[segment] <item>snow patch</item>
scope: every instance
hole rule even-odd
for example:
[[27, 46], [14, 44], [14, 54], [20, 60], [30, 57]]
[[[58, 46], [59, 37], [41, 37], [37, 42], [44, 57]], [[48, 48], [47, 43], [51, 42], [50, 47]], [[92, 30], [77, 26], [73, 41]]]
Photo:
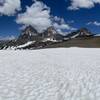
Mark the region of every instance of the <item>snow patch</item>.
[[17, 46], [17, 48], [21, 48], [31, 45], [33, 43], [35, 43], [35, 41], [30, 41], [22, 45]]
[[58, 42], [58, 41], [52, 38], [46, 38], [41, 42], [45, 42], [49, 41], [54, 42]]

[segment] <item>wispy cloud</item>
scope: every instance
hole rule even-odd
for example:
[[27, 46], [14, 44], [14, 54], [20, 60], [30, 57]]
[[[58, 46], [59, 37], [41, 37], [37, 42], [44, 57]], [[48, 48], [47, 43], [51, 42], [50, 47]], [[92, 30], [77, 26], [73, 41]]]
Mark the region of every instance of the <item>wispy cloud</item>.
[[0, 36], [0, 40], [12, 40], [16, 38], [16, 37], [12, 35], [13, 36]]
[[53, 20], [53, 25], [58, 32], [62, 33], [66, 32], [64, 33], [74, 31], [77, 29], [71, 26], [67, 23], [63, 20], [65, 19], [55, 16]]
[[100, 26], [100, 22], [96, 21], [92, 21], [94, 22], [88, 22], [87, 25], [91, 25]]
[[70, 10], [79, 10], [81, 8], [89, 8], [87, 9], [94, 7], [96, 3], [97, 4], [100, 4], [100, 0], [71, 0], [71, 5], [67, 8]]

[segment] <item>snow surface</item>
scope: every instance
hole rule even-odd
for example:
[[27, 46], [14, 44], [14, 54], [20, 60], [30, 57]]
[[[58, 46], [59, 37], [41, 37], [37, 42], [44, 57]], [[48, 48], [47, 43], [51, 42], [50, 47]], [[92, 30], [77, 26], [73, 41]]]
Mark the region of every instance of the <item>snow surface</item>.
[[92, 49], [72, 48], [60, 48], [58, 49], [54, 49], [34, 50], [19, 50], [13, 51], [15, 50], [4, 50], [0, 51], [0, 100], [100, 100], [100, 49]]

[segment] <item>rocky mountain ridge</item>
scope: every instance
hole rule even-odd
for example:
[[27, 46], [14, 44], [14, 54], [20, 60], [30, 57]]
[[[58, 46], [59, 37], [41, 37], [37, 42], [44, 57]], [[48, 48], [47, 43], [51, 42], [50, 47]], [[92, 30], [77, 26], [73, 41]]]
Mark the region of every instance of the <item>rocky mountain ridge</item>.
[[10, 41], [4, 42], [2, 43], [1, 41], [0, 45], [1, 49], [6, 49], [10, 48], [19, 49], [31, 49], [44, 48], [49, 46], [50, 45], [63, 42], [66, 41], [70, 41], [70, 39], [77, 38], [89, 38], [93, 37], [93, 33], [91, 33], [88, 29], [84, 28], [81, 28], [81, 29], [66, 35], [67, 36], [64, 36], [60, 34], [56, 31], [54, 27], [49, 27], [48, 29], [41, 33], [38, 33], [37, 30], [36, 30], [31, 26], [26, 27], [24, 30], [23, 29], [19, 37], [16, 39]]

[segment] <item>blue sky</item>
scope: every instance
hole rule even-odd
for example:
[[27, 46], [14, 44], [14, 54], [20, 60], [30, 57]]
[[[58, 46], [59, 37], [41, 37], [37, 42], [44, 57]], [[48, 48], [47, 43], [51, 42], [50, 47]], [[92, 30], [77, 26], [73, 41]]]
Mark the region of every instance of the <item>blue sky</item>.
[[[100, 1], [98, 0], [96, 3], [96, 0], [94, 1], [90, 0], [92, 2], [87, 2], [88, 0], [87, 1], [85, 0], [81, 0], [84, 2], [80, 2], [80, 0], [65, 0], [67, 1], [63, 0], [41, 0], [44, 4], [45, 5], [49, 8], [50, 12], [50, 16], [56, 17], [59, 18], [59, 22], [61, 18], [62, 19], [64, 20], [64, 24], [63, 22], [64, 26], [65, 24], [71, 27], [72, 28], [78, 29], [84, 27], [88, 28], [90, 30], [95, 33], [100, 33]], [[20, 6], [15, 5], [17, 6], [15, 7], [17, 7], [15, 11], [14, 12], [12, 11], [8, 13], [4, 13], [3, 10], [0, 11], [1, 15], [0, 16], [0, 36], [18, 36], [20, 33], [20, 29], [24, 23], [25, 24], [27, 23], [20, 21], [21, 22], [16, 22], [16, 18], [17, 19], [19, 14], [22, 14], [26, 12], [26, 6], [32, 7], [31, 6], [35, 3], [31, 0], [22, 0], [20, 1], [21, 3], [20, 8], [22, 9], [17, 8]], [[64, 31], [68, 32], [68, 29], [63, 29], [65, 30]], [[2, 4], [0, 9], [2, 9], [3, 5]], [[69, 29], [71, 32], [72, 30]], [[10, 14], [13, 13], [15, 14]], [[13, 1], [14, 3], [14, 0]]]

